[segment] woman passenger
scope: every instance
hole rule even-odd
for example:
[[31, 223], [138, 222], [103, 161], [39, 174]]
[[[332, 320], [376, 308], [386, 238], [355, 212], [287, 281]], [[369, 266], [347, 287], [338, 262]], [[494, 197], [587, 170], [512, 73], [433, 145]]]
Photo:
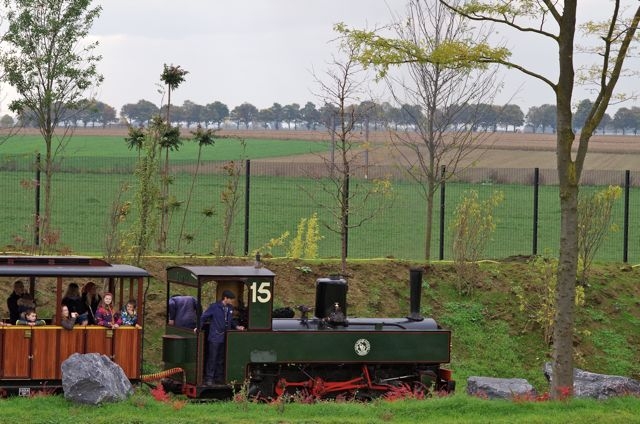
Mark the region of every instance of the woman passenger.
[[70, 313], [68, 308], [66, 305], [62, 305], [61, 308], [61, 325], [64, 329], [68, 330], [72, 330], [76, 322], [77, 314], [78, 313]]
[[66, 306], [71, 314], [76, 314], [76, 324], [87, 325], [88, 323], [88, 314], [87, 309], [82, 301], [79, 285], [75, 283], [70, 283], [68, 287], [62, 300], [62, 305]]
[[90, 281], [83, 286], [82, 291], [82, 301], [83, 305], [87, 308], [88, 314], [88, 318], [89, 324], [93, 325], [96, 324], [95, 314], [100, 303], [102, 298], [97, 292], [97, 287], [95, 283]]

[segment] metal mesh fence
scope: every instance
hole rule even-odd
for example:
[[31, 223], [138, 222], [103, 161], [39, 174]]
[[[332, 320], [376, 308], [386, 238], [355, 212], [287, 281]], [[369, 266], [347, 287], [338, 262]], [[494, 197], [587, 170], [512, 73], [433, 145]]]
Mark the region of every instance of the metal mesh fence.
[[[202, 163], [194, 183], [194, 164], [173, 163], [170, 194], [175, 201], [169, 215], [168, 252], [180, 254], [219, 254], [226, 239], [227, 251], [239, 255], [259, 250], [264, 254], [285, 257], [301, 221], [317, 214], [320, 224], [319, 258], [340, 257], [340, 238], [337, 229], [335, 185], [325, 164], [251, 161], [250, 178], [247, 182], [246, 163], [239, 163], [235, 207], [229, 208], [221, 199], [229, 194], [230, 179], [223, 162]], [[556, 170], [539, 169], [537, 238], [534, 242], [534, 169], [474, 169], [461, 170], [445, 184], [444, 219], [441, 227], [441, 190], [435, 192], [431, 254], [431, 259], [438, 259], [441, 247], [444, 259], [451, 259], [451, 223], [456, 206], [467, 192], [474, 189], [482, 200], [495, 191], [501, 191], [505, 198], [495, 212], [497, 226], [483, 254], [484, 258], [502, 258], [535, 253], [558, 254], [560, 212]], [[52, 227], [55, 231], [47, 241], [54, 250], [80, 254], [105, 255], [107, 238], [116, 234], [126, 243], [130, 242], [136, 219], [137, 180], [134, 174], [136, 159], [117, 159], [89, 169], [77, 158], [57, 165], [52, 184]], [[351, 183], [354, 197], [348, 242], [348, 256], [352, 258], [370, 258], [389, 257], [412, 260], [425, 258], [426, 202], [422, 188], [398, 167], [372, 166], [355, 170]], [[5, 251], [24, 249], [34, 244], [34, 225], [36, 202], [35, 164], [32, 156], [6, 158], [0, 161], [0, 243]], [[640, 261], [640, 174], [632, 171], [629, 182], [627, 256], [629, 262]], [[596, 257], [600, 261], [622, 261], [624, 256], [625, 234], [623, 230], [625, 202], [623, 197], [615, 203], [613, 222], [618, 230], [609, 232]], [[625, 171], [584, 171], [582, 178], [581, 194], [625, 183]], [[384, 178], [391, 182], [390, 194], [376, 197], [363, 208], [360, 204], [364, 193]], [[115, 224], [108, 219], [114, 206], [126, 202], [131, 204], [130, 213]], [[369, 219], [364, 219], [370, 212], [380, 209]]]

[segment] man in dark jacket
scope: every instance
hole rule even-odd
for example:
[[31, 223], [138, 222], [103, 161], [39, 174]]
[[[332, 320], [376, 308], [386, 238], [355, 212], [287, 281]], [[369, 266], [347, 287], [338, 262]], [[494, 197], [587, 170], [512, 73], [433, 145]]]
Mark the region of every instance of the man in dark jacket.
[[205, 385], [224, 384], [224, 370], [223, 368], [225, 356], [225, 334], [227, 330], [232, 329], [244, 330], [244, 327], [238, 325], [233, 316], [233, 310], [232, 301], [235, 297], [234, 293], [228, 290], [224, 290], [220, 301], [211, 304], [203, 314], [201, 318], [201, 327], [205, 323], [209, 322], [208, 346], [208, 354], [205, 373]]
[[9, 313], [10, 318], [9, 322], [13, 324], [20, 319], [20, 309], [17, 301], [21, 298], [24, 293], [24, 283], [20, 280], [14, 281], [14, 289], [10, 296], [7, 299], [7, 305]]
[[192, 329], [196, 327], [196, 322], [198, 311], [198, 307], [197, 300], [192, 296], [176, 295], [169, 298], [168, 311], [169, 319], [168, 321], [169, 325], [174, 325], [180, 327]]

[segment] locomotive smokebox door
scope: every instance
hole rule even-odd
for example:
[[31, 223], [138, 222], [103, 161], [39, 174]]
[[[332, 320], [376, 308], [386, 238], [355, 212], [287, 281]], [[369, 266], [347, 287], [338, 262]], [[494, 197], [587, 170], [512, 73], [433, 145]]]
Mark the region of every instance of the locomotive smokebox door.
[[331, 312], [334, 311], [335, 305], [337, 303], [345, 317], [347, 316], [347, 308], [346, 299], [348, 286], [346, 280], [339, 276], [332, 276], [328, 278], [320, 278], [316, 280], [316, 295], [315, 308], [314, 310], [316, 317], [322, 319], [328, 317]]

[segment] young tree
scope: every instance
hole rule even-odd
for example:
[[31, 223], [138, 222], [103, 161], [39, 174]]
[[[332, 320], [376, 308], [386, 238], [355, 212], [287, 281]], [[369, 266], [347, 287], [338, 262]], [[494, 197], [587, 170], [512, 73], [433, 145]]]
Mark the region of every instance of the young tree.
[[182, 69], [178, 66], [164, 64], [164, 68], [160, 78], [162, 82], [166, 84], [168, 96], [166, 111], [166, 127], [160, 140], [160, 146], [165, 152], [164, 165], [162, 175], [162, 199], [160, 228], [158, 240], [158, 250], [162, 253], [166, 248], [166, 243], [169, 224], [169, 185], [171, 181], [169, 174], [169, 151], [178, 150], [181, 143], [179, 127], [172, 127], [170, 119], [171, 97], [171, 93], [183, 82], [188, 71]]
[[[365, 95], [363, 70], [357, 61], [357, 45], [348, 42], [341, 45], [345, 55], [344, 59], [334, 59], [331, 68], [327, 71], [325, 81], [315, 77], [320, 89], [318, 96], [322, 101], [327, 127], [333, 144], [330, 158], [322, 157], [330, 175], [326, 182], [321, 184], [320, 190], [328, 195], [331, 203], [325, 206], [332, 215], [331, 221], [322, 223], [327, 229], [340, 235], [341, 249], [341, 273], [347, 273], [348, 235], [350, 229], [360, 227], [379, 213], [385, 206], [383, 199], [375, 199], [388, 193], [389, 183], [385, 180], [375, 180], [371, 183], [353, 178], [361, 164], [359, 164], [359, 131], [356, 126], [363, 122], [362, 117], [368, 113], [366, 109], [356, 106], [364, 100], [360, 97]], [[308, 193], [312, 199], [317, 200], [315, 193]]]
[[[514, 0], [510, 1], [492, 0], [437, 0], [465, 18], [479, 22], [489, 22], [511, 31], [540, 37], [555, 44], [557, 51], [553, 56], [558, 60], [556, 68], [548, 67], [551, 77], [510, 60], [510, 53], [505, 48], [493, 48], [486, 43], [460, 42], [447, 45], [435, 52], [425, 52], [422, 46], [406, 42], [390, 43], [366, 33], [355, 33], [351, 37], [367, 45], [360, 59], [367, 63], [388, 66], [394, 64], [418, 61], [446, 63], [457, 63], [461, 66], [474, 66], [497, 63], [539, 80], [550, 87], [556, 98], [556, 152], [561, 214], [558, 280], [556, 291], [557, 307], [554, 330], [552, 396], [559, 396], [562, 389], [572, 390], [573, 384], [573, 349], [574, 305], [578, 259], [577, 218], [578, 188], [590, 139], [604, 115], [620, 77], [640, 20], [640, 8], [623, 7], [621, 0], [614, 0], [601, 5], [601, 15], [608, 18], [602, 22], [587, 22], [577, 25], [578, 0], [555, 1], [551, 0]], [[572, 129], [573, 90], [579, 81], [593, 81], [595, 98], [579, 137]], [[587, 52], [596, 54], [600, 61], [576, 76], [576, 43], [588, 47]], [[584, 35], [576, 40], [576, 32], [583, 29]], [[578, 145], [574, 158], [572, 148], [576, 141]]]
[[171, 96], [172, 91], [176, 89], [179, 85], [185, 81], [185, 77], [188, 72], [179, 66], [169, 65], [164, 64], [163, 71], [160, 77], [161, 81], [167, 86], [167, 102], [166, 119], [167, 123], [171, 123], [170, 118]]
[[214, 135], [214, 130], [210, 129], [203, 129], [199, 124], [195, 132], [192, 131], [192, 140], [198, 143], [198, 153], [196, 166], [187, 198], [183, 214], [177, 246], [177, 251], [180, 252], [181, 242], [184, 236], [184, 231], [186, 219], [195, 185], [198, 175], [201, 162], [201, 155], [203, 147], [207, 146], [211, 146], [215, 144]]
[[[573, 348], [574, 310], [578, 256], [578, 196], [580, 180], [591, 137], [600, 124], [614, 92], [617, 83], [623, 71], [623, 66], [632, 44], [640, 19], [640, 8], [623, 7], [621, 0], [616, 0], [601, 4], [601, 16], [608, 16], [603, 22], [577, 23], [578, 0], [567, 0], [560, 2], [549, 0], [536, 1], [522, 0], [508, 2], [496, 1], [470, 1], [461, 6], [447, 0], [439, 0], [454, 11], [471, 20], [492, 22], [513, 30], [533, 34], [555, 43], [557, 47], [557, 67], [551, 71], [552, 76], [557, 72], [556, 80], [504, 58], [486, 57], [482, 60], [503, 64], [545, 83], [556, 96], [556, 146], [561, 216], [558, 276], [556, 291], [556, 311], [553, 340], [553, 365], [552, 396], [558, 396], [562, 388], [571, 390], [573, 386]], [[573, 90], [581, 79], [595, 83], [595, 98], [578, 136], [573, 129]], [[575, 58], [578, 52], [577, 45], [590, 46], [586, 52], [598, 54], [599, 60], [583, 73], [576, 69]], [[574, 158], [572, 147], [577, 141], [577, 151]], [[576, 38], [577, 30], [582, 30], [582, 37]], [[624, 15], [629, 9], [633, 15]]]
[[[416, 108], [405, 110], [411, 130], [392, 132], [392, 141], [409, 174], [421, 186], [421, 193], [426, 201], [425, 216], [424, 256], [426, 261], [431, 260], [431, 248], [435, 194], [442, 183], [455, 174], [460, 161], [476, 150], [483, 147], [486, 134], [473, 132], [474, 127], [486, 118], [486, 109], [491, 107], [482, 103], [491, 103], [497, 90], [495, 68], [479, 70], [430, 62], [412, 62], [403, 66], [407, 77], [393, 77], [387, 74], [388, 87], [397, 104], [410, 103]], [[466, 21], [442, 5], [425, 0], [409, 0], [406, 16], [397, 21], [393, 26], [399, 39], [422, 46], [427, 50], [437, 50], [442, 44], [455, 42], [469, 36], [470, 30]], [[466, 114], [465, 125], [453, 125]], [[441, 171], [443, 166], [447, 172], [444, 176]]]
[[130, 146], [139, 146], [139, 155], [136, 167], [137, 186], [136, 201], [137, 219], [133, 231], [132, 250], [135, 264], [139, 264], [144, 254], [148, 251], [156, 226], [160, 190], [158, 186], [157, 179], [160, 161], [160, 141], [166, 129], [166, 123], [157, 115], [151, 121], [148, 129], [129, 127], [129, 134], [126, 140]]
[[10, 103], [9, 108], [18, 115], [33, 114], [45, 144], [44, 167], [44, 202], [43, 215], [38, 221], [40, 228], [39, 233], [46, 237], [51, 233], [52, 202], [52, 184], [56, 154], [64, 147], [70, 135], [65, 113], [75, 109], [87, 91], [99, 85], [103, 79], [95, 67], [101, 58], [93, 52], [98, 42], [87, 42], [87, 37], [94, 21], [100, 14], [101, 6], [91, 8], [91, 0], [3, 0], [8, 24], [4, 39], [5, 45], [0, 61], [5, 73], [4, 80], [16, 90], [18, 98]]
[[608, 188], [588, 195], [579, 196], [578, 205], [578, 252], [580, 272], [579, 281], [583, 286], [587, 286], [589, 274], [593, 260], [595, 255], [610, 232], [617, 231], [618, 227], [613, 221], [613, 208], [615, 203], [622, 193], [622, 188], [618, 186], [609, 186]]

